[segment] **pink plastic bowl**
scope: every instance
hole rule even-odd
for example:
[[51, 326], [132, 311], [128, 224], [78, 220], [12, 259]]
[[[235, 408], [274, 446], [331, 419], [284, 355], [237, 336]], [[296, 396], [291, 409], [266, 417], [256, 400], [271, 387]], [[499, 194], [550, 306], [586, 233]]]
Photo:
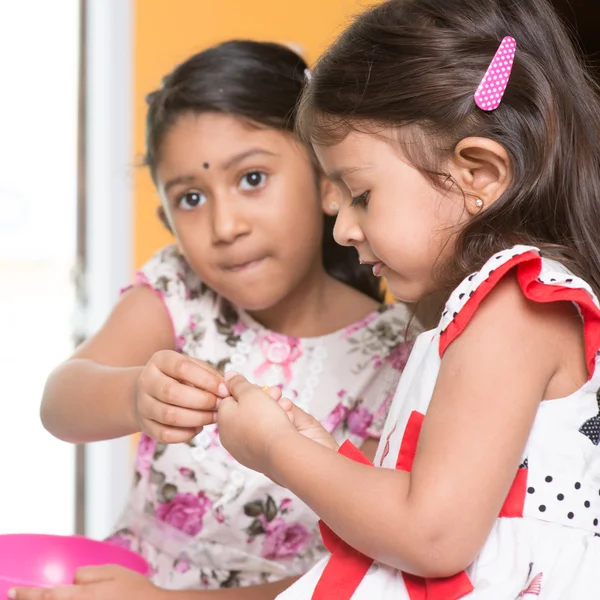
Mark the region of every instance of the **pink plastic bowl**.
[[148, 564], [141, 556], [121, 547], [109, 543], [96, 541], [77, 536], [61, 536], [30, 534], [16, 534], [12, 535], [0, 535], [0, 600], [5, 600], [10, 589], [14, 587], [46, 587], [72, 584], [76, 570], [85, 566], [120, 565], [146, 576], [150, 573]]

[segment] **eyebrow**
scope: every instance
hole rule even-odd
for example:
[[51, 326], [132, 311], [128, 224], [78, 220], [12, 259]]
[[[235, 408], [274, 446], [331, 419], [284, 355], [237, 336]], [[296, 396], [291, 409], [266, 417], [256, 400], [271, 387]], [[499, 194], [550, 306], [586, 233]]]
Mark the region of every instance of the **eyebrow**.
[[223, 170], [227, 170], [246, 159], [252, 156], [258, 155], [279, 156], [275, 153], [265, 149], [256, 147], [257, 148], [251, 148], [232, 157], [222, 166]]
[[368, 170], [372, 168], [372, 165], [362, 165], [364, 166], [350, 167], [343, 167], [332, 172], [327, 174], [329, 179], [335, 182], [342, 182], [344, 176], [350, 175], [359, 172]]
[[[228, 170], [237, 164], [250, 157], [258, 155], [277, 156], [279, 155], [275, 153], [261, 148], [250, 148], [250, 149], [235, 155], [222, 165], [222, 170]], [[180, 175], [166, 182], [163, 189], [166, 194], [172, 187], [179, 185], [189, 185], [195, 182], [196, 177], [192, 175]]]
[[173, 187], [179, 185], [189, 185], [195, 181], [195, 177], [191, 175], [183, 175], [174, 178], [166, 182], [163, 188], [165, 193], [169, 191]]

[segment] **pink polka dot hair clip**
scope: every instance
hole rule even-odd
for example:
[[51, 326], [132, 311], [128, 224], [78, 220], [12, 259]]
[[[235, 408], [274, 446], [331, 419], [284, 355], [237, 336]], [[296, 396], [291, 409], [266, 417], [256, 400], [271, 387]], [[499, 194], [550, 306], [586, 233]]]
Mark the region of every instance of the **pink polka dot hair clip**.
[[515, 39], [507, 35], [502, 41], [485, 74], [475, 93], [474, 98], [476, 104], [481, 110], [488, 111], [492, 111], [498, 108], [500, 104], [508, 83], [514, 60], [517, 45]]

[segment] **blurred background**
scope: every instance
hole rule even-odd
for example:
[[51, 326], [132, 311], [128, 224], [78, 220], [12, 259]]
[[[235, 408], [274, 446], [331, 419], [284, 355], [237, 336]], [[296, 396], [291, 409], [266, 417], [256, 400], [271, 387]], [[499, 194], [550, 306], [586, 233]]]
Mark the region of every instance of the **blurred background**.
[[[84, 533], [95, 538], [107, 535], [120, 512], [128, 487], [134, 442], [131, 438], [76, 447], [55, 440], [43, 430], [37, 414], [44, 382], [50, 370], [101, 324], [133, 272], [170, 238], [155, 216], [158, 201], [147, 173], [140, 165], [144, 147], [145, 95], [159, 85], [161, 77], [191, 54], [226, 39], [247, 38], [292, 44], [311, 64], [356, 11], [376, 2], [367, 0], [51, 0], [0, 0], [0, 351], [1, 402], [0, 435], [0, 532]], [[557, 0], [553, 2], [578, 35], [585, 52], [594, 63], [600, 50], [600, 4], [586, 0]]]

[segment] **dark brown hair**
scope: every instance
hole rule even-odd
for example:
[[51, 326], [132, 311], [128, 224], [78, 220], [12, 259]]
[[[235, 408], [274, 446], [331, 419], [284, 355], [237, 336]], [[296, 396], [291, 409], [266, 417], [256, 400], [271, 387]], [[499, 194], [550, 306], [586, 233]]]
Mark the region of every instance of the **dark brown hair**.
[[[460, 140], [470, 136], [486, 137], [502, 144], [512, 158], [513, 180], [504, 194], [457, 233], [455, 255], [440, 273], [444, 284], [452, 286], [469, 273], [480, 268], [493, 253], [517, 243], [539, 246], [545, 255], [556, 258], [600, 292], [600, 107], [595, 84], [583, 65], [561, 21], [546, 0], [389, 0], [361, 14], [319, 61], [303, 97], [298, 121], [301, 137], [311, 143], [328, 144], [342, 140], [351, 130], [369, 131], [373, 125], [398, 128], [412, 124], [419, 133], [420, 149], [405, 145], [406, 152], [417, 167], [441, 185], [449, 179], [438, 167], [449, 158]], [[509, 34], [517, 40], [517, 50], [512, 74], [500, 108], [491, 112], [480, 111], [472, 98], [502, 39]]]
[[[146, 162], [155, 181], [157, 164], [160, 160], [160, 151], [165, 135], [182, 114], [192, 113], [219, 112], [237, 116], [257, 125], [291, 132], [295, 130], [297, 104], [306, 80], [305, 70], [307, 66], [301, 57], [291, 50], [279, 44], [248, 41], [229, 41], [196, 54], [178, 66], [164, 78], [161, 88], [147, 96], [148, 108], [146, 126]], [[378, 300], [383, 299], [379, 282], [367, 267], [359, 265], [355, 250], [337, 245], [333, 237], [334, 218], [324, 214], [322, 245], [323, 265], [330, 275]], [[315, 181], [321, 173], [315, 172]]]

